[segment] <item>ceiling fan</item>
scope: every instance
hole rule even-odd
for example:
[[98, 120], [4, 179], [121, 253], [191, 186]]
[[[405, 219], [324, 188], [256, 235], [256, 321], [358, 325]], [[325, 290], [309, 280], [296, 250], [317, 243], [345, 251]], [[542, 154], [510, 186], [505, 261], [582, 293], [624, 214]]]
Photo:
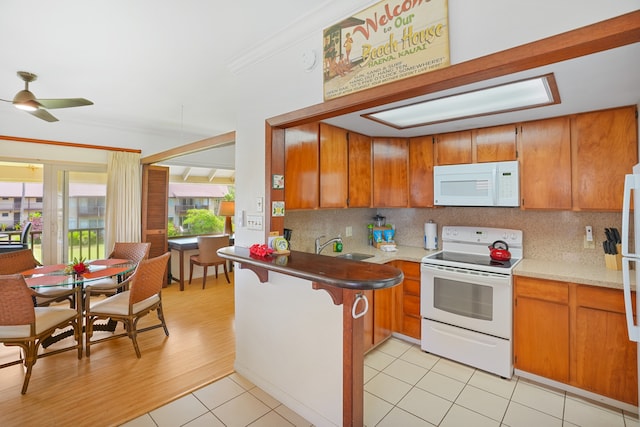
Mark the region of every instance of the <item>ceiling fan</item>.
[[37, 80], [37, 75], [26, 71], [18, 71], [17, 75], [25, 82], [25, 86], [24, 90], [19, 91], [11, 101], [9, 100], [0, 99], [1, 101], [10, 102], [17, 108], [26, 111], [36, 117], [49, 122], [54, 122], [59, 120], [45, 109], [65, 108], [90, 105], [93, 105], [93, 102], [83, 98], [49, 99], [37, 99], [33, 93], [29, 89], [29, 83]]

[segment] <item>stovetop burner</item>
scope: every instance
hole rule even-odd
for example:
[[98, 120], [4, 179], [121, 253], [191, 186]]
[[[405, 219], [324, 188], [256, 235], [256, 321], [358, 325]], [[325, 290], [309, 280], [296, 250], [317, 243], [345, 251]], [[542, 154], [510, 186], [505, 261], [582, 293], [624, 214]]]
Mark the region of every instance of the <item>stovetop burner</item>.
[[508, 261], [499, 261], [491, 259], [489, 256], [484, 256], [476, 254], [471, 254], [452, 252], [444, 252], [444, 251], [425, 257], [428, 259], [440, 261], [446, 261], [465, 264], [469, 264], [482, 267], [490, 267], [510, 269], [517, 263], [518, 259], [512, 259]]
[[[442, 251], [424, 257], [422, 262], [428, 264], [462, 268], [481, 271], [509, 274], [522, 257], [522, 230], [517, 230], [480, 227], [456, 226], [444, 226], [442, 232]], [[497, 241], [507, 242], [511, 256], [510, 261], [501, 261], [493, 260], [489, 255], [491, 245]]]

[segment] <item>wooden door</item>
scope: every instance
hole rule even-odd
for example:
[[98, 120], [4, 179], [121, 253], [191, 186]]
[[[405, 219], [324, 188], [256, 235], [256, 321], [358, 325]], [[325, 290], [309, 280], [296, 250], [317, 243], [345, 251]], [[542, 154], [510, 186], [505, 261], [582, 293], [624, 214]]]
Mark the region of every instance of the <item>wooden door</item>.
[[484, 162], [511, 161], [516, 160], [516, 126], [510, 123], [509, 125], [497, 126], [486, 128], [477, 129], [473, 131], [473, 140], [472, 145], [475, 152], [475, 157], [474, 161], [479, 163]]
[[522, 277], [515, 277], [514, 325], [514, 366], [518, 369], [568, 384], [569, 378], [570, 349], [569, 342], [569, 311], [568, 284]]
[[319, 205], [319, 123], [310, 123], [285, 129], [285, 176], [284, 183], [285, 210], [302, 209], [316, 209]]
[[373, 162], [373, 203], [374, 207], [408, 207], [408, 143], [406, 139], [394, 138], [375, 138], [372, 140]]
[[352, 132], [348, 132], [348, 152], [349, 162], [348, 181], [349, 193], [348, 206], [353, 208], [358, 207], [370, 207], [372, 200], [372, 153], [371, 138], [367, 136]]
[[433, 184], [434, 147], [432, 135], [423, 137], [413, 138], [409, 140], [409, 207], [434, 207]]
[[435, 164], [440, 165], [461, 164], [472, 163], [472, 144], [471, 131], [461, 131], [437, 135], [435, 138]]
[[519, 138], [521, 190], [521, 209], [538, 209], [567, 210], [571, 209], [571, 152], [570, 121], [568, 117], [555, 118], [524, 123], [520, 127]]
[[373, 344], [374, 346], [382, 342], [391, 336], [393, 329], [393, 301], [393, 288], [386, 288], [384, 289], [378, 289], [373, 291], [373, 298], [374, 302], [373, 309], [374, 312], [373, 317], [374, 324], [373, 331]]
[[638, 138], [636, 114], [636, 106], [579, 114], [574, 119], [572, 125], [573, 173], [573, 209], [578, 210], [620, 211], [622, 207], [622, 199], [625, 174], [632, 173], [632, 167], [638, 163]]
[[152, 258], [164, 254], [168, 249], [167, 237], [168, 217], [168, 198], [169, 168], [150, 165], [143, 165], [142, 193], [142, 241], [151, 243], [149, 257]]
[[347, 130], [321, 123], [320, 128], [319, 149], [320, 153], [319, 166], [319, 186], [320, 184], [319, 206], [323, 208], [342, 208], [347, 207], [348, 189], [348, 174], [349, 168]]

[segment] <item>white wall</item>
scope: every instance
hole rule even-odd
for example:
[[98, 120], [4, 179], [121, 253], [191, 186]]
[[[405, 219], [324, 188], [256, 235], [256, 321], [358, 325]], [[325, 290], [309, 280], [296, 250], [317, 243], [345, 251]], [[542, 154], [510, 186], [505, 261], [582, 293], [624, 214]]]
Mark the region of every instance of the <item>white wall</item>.
[[[271, 274], [269, 284], [259, 284], [255, 275], [247, 270], [236, 269], [236, 369], [316, 425], [341, 424], [342, 409], [335, 398], [341, 391], [341, 359], [337, 356], [341, 351], [341, 312], [320, 291], [312, 291], [308, 282], [275, 274]], [[347, 16], [353, 11], [372, 3], [361, 1], [346, 7], [342, 1], [324, 3], [322, 10], [285, 32], [290, 35], [277, 53], [257, 63], [253, 63], [237, 72], [238, 112], [236, 150], [236, 205], [239, 212], [254, 213], [255, 197], [264, 197], [265, 181], [264, 157], [265, 119], [322, 102], [322, 83], [321, 66], [309, 72], [303, 71], [300, 56], [305, 49], [314, 49], [321, 56], [322, 40], [321, 29]], [[449, 15], [452, 63], [456, 63], [616, 16], [636, 9], [637, 5], [627, 1], [606, 2], [591, 0], [520, 2], [497, 0], [478, 2], [449, 0]], [[236, 226], [236, 245], [246, 246], [263, 241], [263, 233]]]

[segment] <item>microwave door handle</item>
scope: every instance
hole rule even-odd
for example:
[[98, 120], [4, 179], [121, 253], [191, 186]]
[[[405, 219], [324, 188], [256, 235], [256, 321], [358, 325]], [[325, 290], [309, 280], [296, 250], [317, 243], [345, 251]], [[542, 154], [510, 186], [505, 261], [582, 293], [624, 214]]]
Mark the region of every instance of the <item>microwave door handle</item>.
[[626, 175], [624, 183], [622, 218], [622, 254], [626, 257], [630, 256], [633, 257], [637, 257], [635, 253], [630, 253], [629, 244], [630, 222], [630, 198], [632, 190], [635, 190], [635, 175]]
[[493, 195], [493, 206], [497, 206], [498, 202], [498, 190], [497, 192], [498, 187], [498, 183], [497, 179], [498, 173], [498, 169], [495, 165], [492, 169], [492, 175], [493, 185], [490, 185]]

